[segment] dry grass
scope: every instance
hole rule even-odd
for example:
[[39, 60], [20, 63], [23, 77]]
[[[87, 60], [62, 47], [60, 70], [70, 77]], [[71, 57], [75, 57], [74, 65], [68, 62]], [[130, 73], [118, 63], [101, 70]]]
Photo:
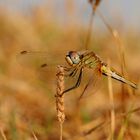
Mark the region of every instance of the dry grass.
[[[34, 139], [43, 140], [57, 140], [59, 137], [59, 126], [57, 125], [54, 94], [56, 89], [56, 69], [45, 69], [41, 70], [37, 68], [39, 61], [32, 61], [31, 66], [22, 64], [17, 60], [17, 54], [24, 49], [29, 50], [34, 50], [47, 51], [47, 56], [45, 58], [48, 63], [55, 63], [55, 60], [60, 62], [56, 64], [63, 64], [66, 52], [70, 50], [79, 50], [83, 49], [83, 40], [85, 40], [85, 35], [87, 31], [84, 27], [68, 24], [64, 27], [58, 24], [54, 17], [45, 17], [46, 13], [43, 8], [34, 8], [32, 15], [27, 18], [22, 15], [9, 13], [4, 10], [1, 10], [0, 19], [0, 127], [2, 139], [7, 140], [26, 139], [30, 140]], [[139, 111], [140, 103], [139, 89], [133, 94], [135, 92], [130, 89], [128, 91], [126, 87], [122, 92], [119, 82], [112, 80], [109, 84], [109, 91], [108, 91], [107, 80], [103, 78], [103, 87], [98, 90], [97, 93], [80, 101], [79, 105], [77, 105], [77, 100], [83, 88], [81, 87], [65, 95], [65, 113], [66, 117], [65, 122], [63, 125], [63, 139], [73, 139], [77, 140], [88, 139], [102, 140], [107, 139], [111, 139], [111, 136], [119, 140], [140, 139], [140, 115]], [[126, 49], [124, 49], [127, 71], [129, 78], [137, 82], [139, 82], [140, 69], [139, 60], [140, 59], [139, 34], [131, 31], [128, 31], [127, 35], [120, 37]], [[96, 33], [96, 36], [90, 38], [90, 43], [89, 47], [101, 56], [106, 61], [109, 57], [111, 65], [121, 72], [121, 68], [118, 53], [121, 57], [123, 52], [118, 50], [113, 39], [105, 33], [101, 33]], [[124, 113], [122, 111], [122, 94], [125, 95], [125, 100], [123, 103], [125, 107]], [[48, 60], [47, 58], [48, 54], [53, 57]], [[111, 94], [109, 100], [108, 92]], [[115, 117], [115, 126], [114, 123], [114, 115]]]
[[[113, 92], [112, 81], [111, 77], [108, 77], [108, 83], [109, 95], [110, 107], [111, 105], [110, 114], [111, 125], [110, 132], [111, 132], [109, 138], [107, 139], [114, 140], [115, 136], [114, 138], [115, 130], [115, 110], [114, 106], [115, 108], [114, 99]], [[108, 61], [109, 67], [110, 65], [110, 61]]]

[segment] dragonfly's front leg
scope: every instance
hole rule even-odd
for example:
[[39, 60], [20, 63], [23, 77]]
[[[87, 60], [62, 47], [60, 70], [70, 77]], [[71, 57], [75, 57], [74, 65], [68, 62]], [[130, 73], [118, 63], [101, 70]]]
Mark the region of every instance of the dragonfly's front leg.
[[71, 76], [69, 75], [73, 72], [70, 71], [74, 71], [72, 67], [70, 67], [62, 66], [65, 72], [64, 75], [66, 77]]
[[67, 92], [76, 88], [79, 87], [79, 86], [81, 82], [82, 76], [83, 68], [81, 68], [80, 71], [76, 84], [70, 88], [66, 90], [62, 93], [62, 95]]
[[71, 77], [72, 75], [72, 77], [76, 75], [74, 74], [76, 74], [78, 69], [76, 67], [72, 68], [74, 67], [70, 68], [64, 67], [65, 72], [64, 76], [67, 77]]
[[67, 68], [66, 66], [64, 70], [67, 72], [71, 72], [68, 74], [65, 75], [67, 76], [74, 77], [76, 74], [78, 70], [79, 68], [80, 70], [81, 64], [80, 62], [79, 65], [78, 63], [75, 67]]

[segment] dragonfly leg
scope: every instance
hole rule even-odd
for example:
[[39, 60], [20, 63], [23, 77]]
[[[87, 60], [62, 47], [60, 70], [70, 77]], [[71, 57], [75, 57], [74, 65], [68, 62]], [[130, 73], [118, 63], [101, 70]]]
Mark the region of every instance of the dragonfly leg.
[[68, 75], [74, 77], [76, 74], [78, 70], [78, 68], [76, 68]]
[[71, 69], [73, 68], [70, 69], [66, 71], [65, 72], [64, 76], [67, 77], [72, 76], [70, 75], [74, 75], [73, 74], [75, 70], [76, 69]]
[[[70, 74], [74, 71], [71, 67], [61, 66], [63, 67], [65, 72], [64, 75], [66, 77], [70, 76]], [[72, 72], [71, 73], [71, 71], [72, 71]]]
[[67, 92], [76, 88], [79, 87], [79, 86], [81, 82], [82, 77], [82, 73], [83, 69], [81, 67], [80, 72], [80, 73], [77, 80], [76, 84], [70, 88], [65, 90], [62, 94], [62, 95]]
[[75, 68], [69, 75], [70, 76], [74, 77], [76, 74], [78, 70], [81, 66], [81, 63], [79, 63]]
[[63, 66], [64, 70], [66, 71], [70, 71], [72, 69], [65, 66]]
[[76, 74], [78, 70], [78, 68], [76, 67], [70, 72], [69, 71], [71, 70], [65, 72], [69, 72], [69, 73], [64, 75], [67, 77], [67, 76], [71, 77], [74, 77]]

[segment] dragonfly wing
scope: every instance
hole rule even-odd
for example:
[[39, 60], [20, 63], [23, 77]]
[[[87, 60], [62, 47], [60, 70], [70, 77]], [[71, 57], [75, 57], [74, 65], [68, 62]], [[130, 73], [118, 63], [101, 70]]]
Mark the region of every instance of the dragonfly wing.
[[51, 92], [53, 88], [54, 89], [55, 89], [56, 79], [56, 75], [57, 65], [65, 65], [65, 61], [64, 56], [65, 58], [65, 52], [57, 52], [51, 53], [47, 52], [31, 51], [22, 51], [18, 53], [16, 58], [17, 62], [17, 66], [19, 70], [19, 73], [18, 73], [22, 79], [26, 79], [26, 82], [31, 82], [31, 84], [36, 84], [40, 86], [43, 86], [43, 88], [49, 88]]
[[80, 94], [79, 99], [82, 99], [86, 97], [86, 98], [96, 93], [100, 87], [101, 85], [101, 77], [102, 79], [101, 74], [98, 70], [88, 69], [86, 69], [84, 72], [84, 77], [82, 85], [83, 89], [82, 87], [82, 92]]
[[65, 53], [57, 53], [59, 52], [55, 53], [57, 52], [53, 53], [46, 52], [32, 51], [28, 51], [24, 50], [24, 51], [19, 52], [19, 54], [17, 54], [17, 62], [19, 62], [19, 64], [24, 66], [28, 67], [32, 68], [31, 67], [36, 69], [36, 68], [38, 69], [40, 67], [57, 67], [55, 66], [60, 65], [64, 63], [64, 61]]

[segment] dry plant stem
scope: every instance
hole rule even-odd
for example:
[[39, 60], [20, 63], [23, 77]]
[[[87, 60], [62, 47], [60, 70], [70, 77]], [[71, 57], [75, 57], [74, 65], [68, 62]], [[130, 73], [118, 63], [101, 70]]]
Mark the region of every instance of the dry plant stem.
[[3, 140], [7, 140], [6, 135], [5, 136], [4, 132], [2, 128], [0, 128], [0, 132], [3, 139]]
[[85, 49], [88, 50], [88, 46], [91, 38], [92, 28], [93, 23], [94, 13], [95, 13], [93, 9], [92, 12], [89, 23], [89, 26], [86, 38], [85, 43]]
[[60, 121], [60, 140], [64, 139], [63, 138], [63, 125]]
[[32, 130], [32, 133], [34, 140], [38, 140], [38, 139], [34, 132]]
[[83, 132], [83, 136], [85, 136], [89, 135], [96, 130], [100, 128], [101, 128], [101, 126], [106, 122], [104, 121], [98, 124], [98, 125], [93, 127], [87, 131], [85, 132]]
[[[125, 59], [124, 46], [118, 33], [117, 30], [113, 29], [108, 23], [104, 17], [98, 9], [97, 12], [97, 13], [103, 21], [106, 26], [112, 35], [115, 42], [116, 42], [119, 49], [120, 58], [121, 62], [121, 72], [124, 77], [126, 72], [125, 71], [126, 68]], [[125, 112], [125, 103], [124, 105], [125, 101], [124, 89], [124, 85], [122, 82], [122, 94], [121, 98], [122, 102], [122, 111]]]
[[[111, 120], [107, 121], [105, 121], [107, 120], [103, 121], [96, 126], [93, 126], [89, 129], [85, 131], [85, 130], [82, 131], [82, 135], [81, 133], [76, 135], [75, 136], [70, 138], [70, 140], [77, 136], [82, 136], [80, 135], [84, 136], [87, 136], [91, 134], [97, 130], [102, 129], [100, 128], [105, 127], [111, 123]], [[133, 113], [139, 112], [140, 111], [140, 107], [136, 108], [128, 112], [119, 114], [118, 116], [117, 113], [115, 118], [117, 119], [121, 119], [125, 117], [125, 118], [129, 116], [128, 115], [132, 114]], [[99, 119], [99, 116], [98, 117]]]
[[101, 1], [102, 0], [89, 0], [89, 2], [92, 6], [92, 12], [89, 23], [89, 28], [88, 29], [86, 38], [85, 43], [85, 49], [88, 50], [88, 47], [91, 37], [92, 30], [93, 20], [95, 13], [96, 10], [98, 6]]
[[63, 127], [63, 123], [65, 119], [64, 106], [64, 93], [63, 95], [64, 87], [64, 68], [61, 66], [56, 67], [58, 68], [58, 71], [56, 75], [57, 84], [56, 93], [56, 97], [55, 95], [56, 99], [56, 106], [57, 114], [57, 118], [60, 124], [60, 140], [62, 140], [62, 135], [63, 131], [62, 133]]
[[[108, 82], [109, 96], [111, 108], [111, 140], [115, 139], [114, 138], [115, 126], [115, 117], [114, 104], [113, 91], [112, 86], [112, 82], [111, 77], [108, 77]], [[108, 64], [110, 64], [109, 62]]]

